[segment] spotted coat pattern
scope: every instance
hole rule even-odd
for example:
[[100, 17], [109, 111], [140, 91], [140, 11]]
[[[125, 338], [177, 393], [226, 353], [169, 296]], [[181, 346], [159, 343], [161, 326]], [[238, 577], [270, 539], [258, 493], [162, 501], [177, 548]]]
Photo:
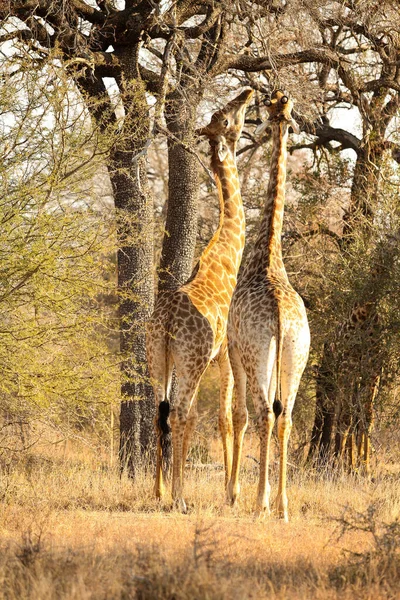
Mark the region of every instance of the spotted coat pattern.
[[[182, 511], [186, 510], [183, 494], [184, 468], [190, 440], [196, 421], [196, 396], [201, 377], [212, 359], [216, 358], [220, 366], [221, 382], [219, 423], [223, 441], [226, 479], [230, 476], [232, 448], [232, 429], [231, 402], [233, 379], [227, 353], [226, 332], [229, 307], [236, 281], [244, 246], [245, 222], [236, 162], [236, 145], [243, 127], [246, 108], [253, 94], [252, 90], [246, 90], [224, 108], [213, 114], [210, 124], [198, 132], [209, 139], [211, 150], [211, 162], [217, 185], [220, 204], [220, 222], [215, 234], [204, 251], [188, 282], [178, 289], [161, 293], [157, 300], [154, 312], [147, 326], [147, 350], [150, 373], [153, 381], [157, 406], [168, 400], [173, 365], [175, 365], [178, 387], [174, 406], [171, 411], [171, 420], [173, 452], [172, 495], [175, 503]], [[157, 497], [161, 497], [163, 490], [162, 430], [156, 425], [158, 442], [155, 492]]]
[[238, 477], [244, 434], [247, 426], [246, 385], [248, 380], [257, 416], [260, 444], [260, 472], [257, 499], [257, 513], [269, 513], [270, 485], [268, 479], [269, 458], [272, 429], [277, 415], [280, 452], [280, 471], [277, 504], [278, 515], [288, 520], [286, 485], [287, 448], [292, 422], [291, 415], [300, 380], [308, 358], [310, 338], [307, 318], [303, 302], [289, 282], [282, 259], [281, 236], [284, 210], [288, 131], [289, 125], [295, 126], [291, 116], [292, 102], [282, 91], [276, 91], [268, 102], [269, 121], [272, 131], [272, 152], [269, 181], [264, 209], [258, 236], [248, 262], [242, 272], [232, 299], [228, 323], [229, 354], [235, 381], [235, 403], [233, 412], [234, 444], [232, 471], [227, 491], [228, 501], [234, 504], [238, 497], [240, 489]]
[[371, 434], [373, 423], [375, 401], [378, 393], [380, 383], [382, 367], [379, 349], [381, 344], [382, 327], [376, 302], [358, 302], [353, 306], [349, 319], [341, 326], [336, 343], [337, 347], [342, 349], [337, 358], [340, 378], [337, 383], [338, 397], [334, 415], [336, 428], [335, 455], [350, 471], [356, 468], [362, 468], [366, 474], [370, 475]]

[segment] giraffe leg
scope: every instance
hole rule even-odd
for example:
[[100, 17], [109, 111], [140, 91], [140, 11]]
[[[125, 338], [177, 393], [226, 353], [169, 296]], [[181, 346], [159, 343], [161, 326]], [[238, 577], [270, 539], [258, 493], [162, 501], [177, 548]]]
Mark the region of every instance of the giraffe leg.
[[[256, 508], [256, 514], [270, 514], [270, 509], [269, 504], [271, 487], [269, 481], [269, 473], [271, 442], [272, 433], [275, 422], [275, 415], [273, 410], [273, 406], [276, 390], [276, 364], [275, 359], [276, 353], [275, 348], [271, 348], [268, 358], [267, 374], [268, 378], [264, 385], [260, 385], [258, 390], [253, 390], [252, 392], [256, 407], [263, 407], [257, 409], [260, 444], [260, 469]], [[258, 404], [256, 401], [257, 395], [259, 399]]]
[[183, 512], [186, 512], [186, 505], [183, 496], [183, 489], [185, 461], [191, 434], [194, 428], [196, 412], [191, 412], [201, 378], [209, 363], [212, 353], [214, 337], [209, 323], [203, 317], [199, 319], [193, 319], [196, 324], [199, 320], [198, 326], [189, 338], [187, 335], [187, 330], [183, 327], [179, 328], [171, 345], [171, 349], [174, 361], [178, 385], [174, 405], [171, 411], [172, 445], [173, 446], [172, 495], [174, 505]]
[[183, 490], [183, 466], [182, 462], [183, 452], [183, 442], [186, 423], [186, 411], [183, 410], [175, 405], [171, 412], [171, 420], [173, 447], [173, 458], [172, 481], [172, 496], [174, 504], [181, 512], [186, 513], [186, 504], [182, 496]]
[[342, 399], [339, 409], [336, 423], [335, 446], [335, 456], [337, 464], [342, 468], [349, 467], [347, 462], [349, 457], [348, 452], [349, 447], [348, 442], [349, 435], [351, 435], [352, 422], [350, 402], [353, 402], [353, 395], [351, 394], [350, 399]]
[[340, 453], [339, 457], [342, 466], [347, 472], [351, 472], [351, 453], [352, 447], [351, 443], [352, 433], [352, 420], [348, 417], [351, 415], [348, 415], [343, 425], [345, 427], [341, 438]]
[[340, 431], [339, 434], [339, 455], [338, 453], [339, 464], [343, 466], [345, 463], [346, 454], [347, 440], [349, 433], [349, 426], [345, 429]]
[[282, 353], [281, 376], [280, 380], [281, 388], [282, 413], [278, 416], [278, 435], [280, 454], [280, 461], [278, 491], [276, 502], [276, 506], [279, 517], [288, 523], [288, 504], [286, 484], [287, 484], [287, 461], [288, 445], [292, 424], [292, 412], [301, 378], [308, 358], [309, 339], [309, 331], [307, 323], [303, 329], [294, 333], [288, 331], [286, 335], [287, 337], [283, 343]]
[[366, 413], [365, 424], [363, 433], [362, 438], [362, 455], [361, 460], [364, 468], [365, 474], [368, 478], [370, 476], [371, 472], [370, 460], [371, 456], [371, 434], [373, 423], [373, 409], [372, 402], [375, 398], [371, 398], [370, 404], [366, 408]]
[[218, 357], [218, 361], [220, 372], [220, 398], [219, 421], [219, 428], [222, 440], [223, 448], [225, 475], [225, 487], [227, 486], [231, 476], [233, 447], [233, 433], [232, 410], [232, 397], [234, 381], [233, 374], [228, 355], [226, 341], [220, 351]]
[[234, 344], [229, 344], [229, 356], [234, 377], [235, 389], [235, 399], [232, 418], [234, 434], [232, 464], [230, 480], [227, 487], [227, 502], [233, 506], [237, 500], [240, 492], [239, 473], [244, 434], [247, 428], [248, 420], [248, 413], [246, 403], [246, 374], [241, 362], [238, 350]]
[[[174, 504], [181, 512], [187, 513], [186, 504], [183, 498], [183, 491], [185, 460], [191, 433], [194, 430], [195, 420], [192, 412], [192, 418], [189, 418], [193, 403], [195, 402], [198, 386], [202, 375], [207, 365], [206, 359], [203, 368], [194, 373], [187, 373], [183, 374], [178, 372], [178, 389], [175, 404], [171, 411], [171, 424], [172, 430], [173, 452], [172, 489], [172, 496]], [[189, 428], [186, 432], [186, 430], [189, 420]]]
[[195, 398], [189, 411], [189, 413], [187, 418], [184, 436], [183, 443], [183, 451], [182, 458], [183, 472], [185, 467], [189, 448], [191, 439], [197, 423], [198, 418], [197, 405], [197, 390], [196, 388]]
[[370, 462], [371, 450], [371, 443], [370, 432], [368, 429], [364, 435], [363, 456], [363, 458], [365, 473], [368, 477], [369, 476], [371, 472]]
[[377, 394], [378, 394], [380, 382], [380, 374], [374, 377], [370, 390], [370, 394], [365, 407], [365, 426], [363, 450], [363, 460], [365, 472], [367, 476], [370, 476], [371, 470], [370, 462], [371, 454], [371, 435], [374, 418], [374, 407]]
[[156, 424], [156, 436], [157, 441], [156, 458], [156, 473], [154, 489], [155, 498], [160, 499], [163, 497], [165, 490], [163, 473], [162, 468], [163, 461], [162, 452], [162, 448], [160, 439], [160, 435]]
[[258, 418], [259, 433], [260, 441], [260, 469], [258, 489], [257, 493], [256, 510], [257, 515], [265, 514], [269, 515], [270, 513], [269, 503], [270, 495], [269, 471], [270, 453], [272, 431], [275, 421], [275, 416], [272, 409], [272, 406], [267, 405]]
[[280, 466], [279, 475], [278, 494], [276, 503], [277, 507], [278, 516], [288, 523], [288, 503], [286, 486], [287, 478], [287, 457], [288, 443], [292, 426], [291, 414], [287, 411], [284, 411], [278, 420], [278, 434], [280, 454]]
[[363, 462], [364, 458], [364, 432], [362, 427], [359, 427], [357, 433], [357, 449], [359, 465], [360, 465], [360, 467]]
[[348, 467], [350, 472], [354, 472], [356, 468], [356, 435], [354, 431], [351, 431], [348, 436], [347, 440], [348, 462]]

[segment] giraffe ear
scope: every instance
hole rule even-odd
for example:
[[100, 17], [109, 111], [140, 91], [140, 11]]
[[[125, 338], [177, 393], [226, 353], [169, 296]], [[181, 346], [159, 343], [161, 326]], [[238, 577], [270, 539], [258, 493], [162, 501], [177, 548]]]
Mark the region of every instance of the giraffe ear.
[[195, 130], [195, 134], [198, 136], [203, 136], [207, 135], [207, 127], [203, 127]]
[[254, 132], [256, 136], [258, 136], [260, 135], [266, 130], [270, 123], [269, 124], [269, 120], [267, 120], [265, 121], [256, 127], [255, 132]]
[[228, 148], [226, 144], [224, 143], [225, 141], [225, 139], [223, 138], [224, 141], [219, 141], [217, 148], [217, 152], [219, 160], [222, 162], [226, 157], [228, 152]]
[[298, 135], [300, 132], [300, 128], [297, 122], [292, 118], [289, 123], [292, 128], [294, 133]]

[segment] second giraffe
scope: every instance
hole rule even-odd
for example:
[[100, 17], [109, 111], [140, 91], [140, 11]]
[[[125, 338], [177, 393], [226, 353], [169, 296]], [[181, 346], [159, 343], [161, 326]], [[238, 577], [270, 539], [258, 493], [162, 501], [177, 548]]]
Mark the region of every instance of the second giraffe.
[[277, 509], [279, 516], [288, 521], [288, 515], [286, 487], [287, 449], [292, 423], [291, 415], [301, 377], [307, 361], [310, 342], [309, 327], [303, 301], [290, 284], [282, 259], [281, 236], [284, 209], [288, 130], [290, 125], [297, 131], [297, 125], [291, 117], [292, 101], [279, 90], [265, 101], [269, 115], [268, 123], [262, 125], [258, 132], [270, 124], [273, 144], [267, 195], [258, 237], [249, 259], [238, 281], [232, 300], [228, 321], [229, 355], [234, 375], [236, 398], [233, 414], [234, 448], [231, 479], [227, 488], [228, 500], [234, 505], [239, 495], [239, 469], [244, 433], [247, 426], [246, 383], [248, 379], [257, 417], [260, 442], [260, 472], [257, 499], [257, 513], [269, 513], [270, 484], [268, 478], [269, 459], [272, 430], [277, 417], [280, 454], [280, 467]]

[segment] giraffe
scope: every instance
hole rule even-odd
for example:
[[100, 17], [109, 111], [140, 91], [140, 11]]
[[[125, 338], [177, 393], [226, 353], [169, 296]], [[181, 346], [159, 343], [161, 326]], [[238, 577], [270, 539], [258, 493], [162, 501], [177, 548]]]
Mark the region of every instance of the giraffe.
[[[338, 351], [337, 359], [342, 368], [335, 370], [341, 374], [336, 386], [339, 397], [335, 407], [334, 419], [336, 427], [334, 453], [337, 459], [351, 471], [360, 466], [368, 477], [370, 473], [371, 433], [373, 424], [374, 406], [379, 389], [382, 367], [380, 353], [375, 350], [381, 346], [382, 325], [376, 301], [355, 302], [348, 320], [341, 327], [337, 341]], [[374, 347], [370, 353], [371, 342]]]
[[[159, 295], [153, 314], [147, 326], [147, 349], [150, 374], [153, 383], [158, 414], [156, 418], [157, 450], [155, 493], [159, 499], [164, 491], [165, 471], [163, 465], [163, 446], [165, 435], [169, 432], [168, 417], [170, 411], [173, 450], [172, 493], [174, 504], [183, 512], [187, 512], [183, 494], [184, 468], [190, 440], [197, 418], [196, 399], [198, 387], [203, 374], [212, 359], [218, 360], [221, 376], [219, 424], [223, 442], [226, 484], [230, 476], [233, 434], [232, 429], [231, 402], [233, 387], [233, 378], [228, 356], [226, 334], [228, 312], [244, 247], [245, 221], [236, 162], [236, 146], [242, 131], [246, 110], [254, 91], [247, 89], [223, 108], [214, 113], [208, 126], [197, 131], [208, 138], [211, 149], [211, 164], [216, 180], [220, 205], [220, 216], [219, 225], [188, 281], [177, 290], [167, 290]], [[169, 396], [173, 364], [175, 368], [178, 383], [174, 407], [169, 411]]]
[[246, 384], [248, 379], [257, 417], [260, 442], [260, 471], [256, 507], [256, 514], [269, 514], [270, 485], [268, 479], [269, 457], [272, 430], [277, 417], [280, 454], [280, 469], [278, 495], [276, 501], [278, 515], [287, 521], [288, 517], [286, 485], [287, 449], [292, 422], [291, 415], [300, 380], [308, 358], [310, 339], [307, 317], [302, 299], [290, 285], [282, 259], [281, 236], [284, 209], [288, 131], [290, 124], [296, 132], [298, 128], [291, 116], [292, 102], [281, 90], [277, 90], [265, 100], [270, 119], [256, 130], [258, 134], [270, 124], [272, 131], [272, 153], [268, 188], [258, 236], [248, 261], [240, 276], [233, 296], [228, 319], [228, 334], [229, 354], [235, 382], [235, 403], [233, 411], [234, 443], [231, 477], [227, 490], [227, 499], [233, 506], [239, 495], [239, 470], [244, 433], [247, 427]]
[[370, 476], [371, 472], [371, 434], [373, 426], [375, 407], [386, 357], [385, 331], [380, 302], [387, 292], [386, 281], [392, 270], [385, 263], [385, 254], [387, 250], [384, 245], [383, 256], [381, 246], [371, 268], [363, 272], [363, 286], [358, 292], [358, 300], [351, 303], [351, 309], [346, 318], [335, 327], [331, 340], [324, 343], [323, 352], [316, 379], [316, 413], [312, 433], [308, 458], [315, 461], [316, 465], [332, 464], [332, 457], [340, 465], [350, 472], [355, 471]]

